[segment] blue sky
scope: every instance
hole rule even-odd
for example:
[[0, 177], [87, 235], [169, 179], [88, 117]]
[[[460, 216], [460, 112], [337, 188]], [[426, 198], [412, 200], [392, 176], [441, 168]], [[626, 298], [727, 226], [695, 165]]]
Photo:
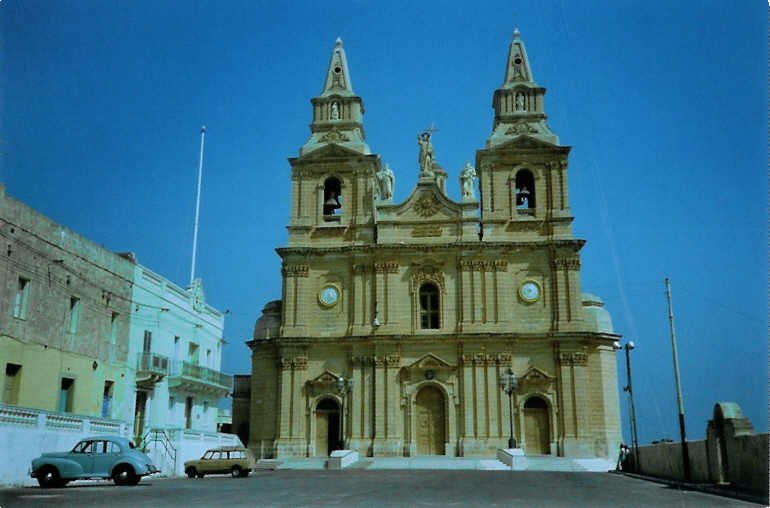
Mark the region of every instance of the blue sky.
[[[0, 175], [9, 194], [114, 251], [134, 251], [141, 263], [183, 286], [188, 281], [200, 125], [208, 125], [197, 271], [203, 278], [208, 302], [228, 313], [223, 366], [229, 373], [247, 373], [251, 367], [246, 341], [265, 302], [280, 297], [280, 262], [273, 248], [285, 245], [289, 198], [289, 164], [309, 135], [310, 98], [320, 93], [334, 39], [343, 37], [354, 87], [366, 105], [364, 121], [368, 143], [396, 172], [395, 200], [406, 198], [417, 179], [415, 134], [433, 121], [440, 130], [433, 137], [437, 161], [450, 173], [448, 192], [458, 200], [457, 174], [483, 145], [492, 128], [491, 94], [502, 83], [507, 49], [514, 27], [520, 27], [536, 80], [548, 89], [545, 102], [551, 128], [570, 146], [569, 186], [576, 235], [589, 241], [582, 251], [582, 290], [603, 296], [617, 331], [637, 344], [632, 359], [640, 441], [679, 436], [663, 279], [671, 277], [688, 437], [701, 438], [715, 401], [736, 400], [760, 431], [768, 429], [767, 173], [767, 7], [760, 1], [643, 2], [639, 1], [413, 2], [137, 1], [133, 2], [4, 0], [0, 5]], [[625, 367], [619, 355], [619, 383], [625, 385]], [[625, 398], [621, 392], [624, 433], [627, 427]]]

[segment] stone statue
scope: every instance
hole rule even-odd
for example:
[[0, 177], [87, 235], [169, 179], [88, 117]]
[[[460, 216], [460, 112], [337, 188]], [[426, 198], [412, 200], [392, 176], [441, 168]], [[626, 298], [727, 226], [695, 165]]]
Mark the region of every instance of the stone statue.
[[330, 119], [333, 120], [339, 120], [339, 107], [337, 103], [338, 102], [332, 102], [331, 106]]
[[379, 191], [379, 196], [382, 201], [386, 201], [392, 199], [395, 182], [395, 176], [387, 163], [376, 174]]
[[460, 181], [461, 191], [463, 201], [475, 199], [475, 183], [477, 175], [473, 166], [472, 167], [468, 161], [461, 172], [459, 177]]
[[515, 99], [516, 111], [525, 111], [525, 102], [523, 93], [517, 93]]
[[420, 177], [432, 177], [434, 173], [432, 167], [433, 166], [434, 152], [433, 146], [431, 142], [431, 134], [429, 130], [427, 130], [417, 135], [417, 139], [420, 150], [418, 159], [420, 170]]

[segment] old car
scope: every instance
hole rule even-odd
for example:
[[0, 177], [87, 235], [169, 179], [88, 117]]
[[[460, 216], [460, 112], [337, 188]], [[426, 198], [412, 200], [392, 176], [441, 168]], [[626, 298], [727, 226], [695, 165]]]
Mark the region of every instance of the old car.
[[227, 446], [207, 450], [200, 459], [187, 461], [183, 464], [186, 475], [190, 478], [201, 478], [208, 474], [229, 474], [233, 477], [247, 477], [253, 468], [252, 464], [253, 460], [249, 452], [246, 448], [239, 446]]
[[99, 478], [113, 479], [116, 485], [136, 485], [143, 476], [159, 472], [147, 455], [136, 449], [133, 443], [126, 438], [118, 436], [99, 436], [82, 439], [68, 452], [44, 453], [32, 461], [30, 475], [37, 480], [41, 487], [62, 487], [72, 480]]

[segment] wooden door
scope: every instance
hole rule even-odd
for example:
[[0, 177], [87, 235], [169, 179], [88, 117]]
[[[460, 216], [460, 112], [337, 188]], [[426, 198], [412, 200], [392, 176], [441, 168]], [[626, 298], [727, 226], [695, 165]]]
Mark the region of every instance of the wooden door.
[[443, 394], [436, 387], [424, 387], [416, 396], [415, 409], [416, 445], [418, 455], [444, 455], [446, 436], [445, 407]]
[[524, 433], [525, 439], [524, 452], [529, 455], [550, 454], [550, 439], [548, 413], [547, 406], [543, 400], [537, 397], [533, 397], [526, 402], [524, 408]]
[[328, 455], [329, 441], [328, 443], [329, 425], [329, 413], [318, 411], [316, 419], [316, 456], [323, 456]]

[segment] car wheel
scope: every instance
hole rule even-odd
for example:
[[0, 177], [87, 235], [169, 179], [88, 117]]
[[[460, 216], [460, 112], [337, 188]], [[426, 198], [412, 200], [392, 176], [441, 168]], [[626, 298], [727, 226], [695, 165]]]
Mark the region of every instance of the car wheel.
[[196, 469], [193, 467], [188, 467], [185, 472], [188, 478], [192, 479], [195, 478], [196, 474]]
[[203, 478], [204, 476], [204, 474], [199, 472], [196, 473], [197, 478]]
[[57, 469], [52, 466], [46, 466], [39, 471], [37, 478], [40, 487], [45, 488], [63, 487], [66, 483], [61, 478]]
[[231, 476], [234, 478], [241, 477], [242, 475], [242, 469], [237, 465], [235, 465], [231, 467]]
[[140, 481], [140, 477], [136, 475], [133, 469], [130, 465], [123, 464], [116, 467], [113, 473], [112, 477], [116, 485], [120, 485], [124, 486], [135, 485]]

